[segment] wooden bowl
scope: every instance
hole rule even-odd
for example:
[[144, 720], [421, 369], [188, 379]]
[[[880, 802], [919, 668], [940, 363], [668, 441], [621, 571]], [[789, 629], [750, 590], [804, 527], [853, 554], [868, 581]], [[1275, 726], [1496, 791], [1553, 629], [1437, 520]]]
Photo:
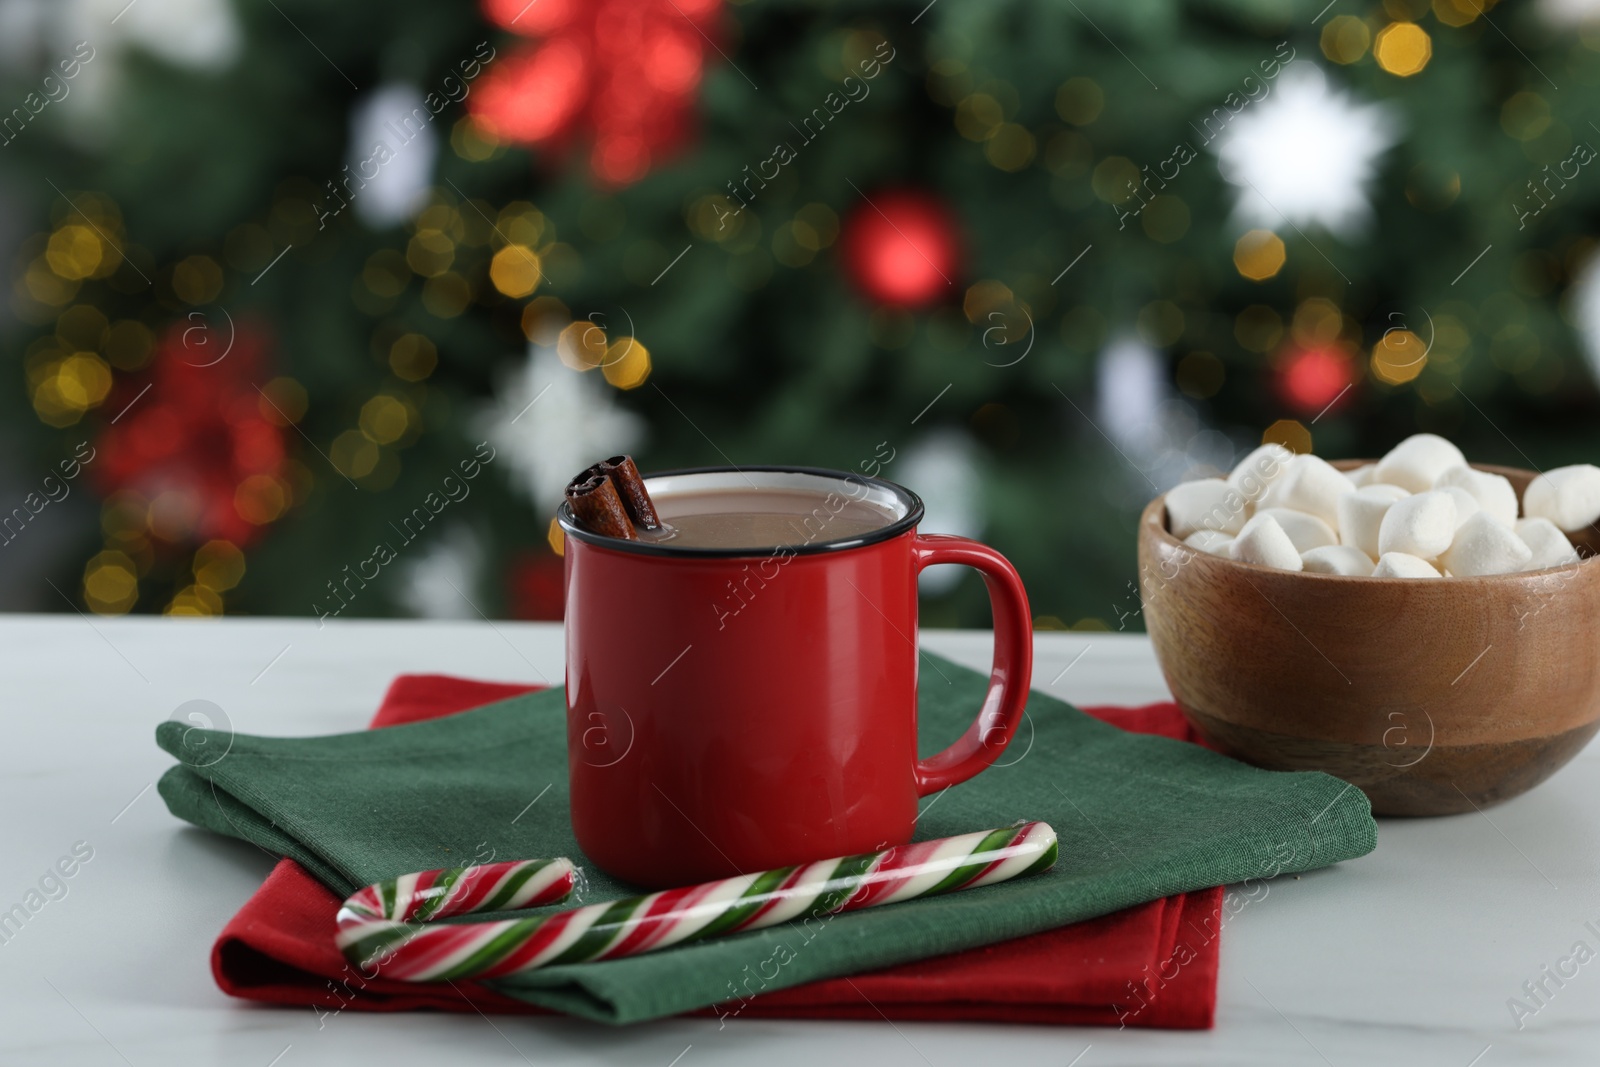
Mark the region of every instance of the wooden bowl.
[[[1363, 789], [1377, 815], [1440, 815], [1487, 807], [1533, 788], [1572, 758], [1600, 727], [1600, 529], [1572, 536], [1584, 559], [1566, 567], [1510, 575], [1436, 580], [1360, 578], [1289, 572], [1234, 561], [1192, 549], [1168, 533], [1163, 496], [1146, 507], [1138, 530], [1141, 588], [1147, 628], [1172, 693], [1192, 724], [1224, 752], [1267, 769], [1326, 771]], [[1478, 467], [1507, 477], [1521, 495], [1534, 474], [1520, 469]], [[1335, 464], [1349, 470], [1362, 461]]]

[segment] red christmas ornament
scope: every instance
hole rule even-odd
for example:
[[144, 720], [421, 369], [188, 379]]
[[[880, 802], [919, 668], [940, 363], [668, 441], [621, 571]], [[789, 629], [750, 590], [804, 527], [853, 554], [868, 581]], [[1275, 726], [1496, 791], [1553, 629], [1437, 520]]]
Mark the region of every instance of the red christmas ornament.
[[483, 0], [487, 18], [507, 30], [540, 39], [540, 43], [519, 48], [491, 63], [469, 98], [469, 110], [495, 137], [565, 152], [585, 133], [590, 141], [590, 167], [600, 183], [619, 187], [641, 179], [651, 167], [681, 149], [692, 130], [691, 111], [709, 40], [715, 40], [721, 0]]
[[1343, 398], [1359, 378], [1360, 371], [1356, 361], [1348, 351], [1337, 345], [1294, 351], [1283, 360], [1278, 371], [1277, 389], [1283, 400], [1298, 412], [1304, 414], [1319, 414]]
[[152, 527], [167, 539], [197, 544], [217, 538], [243, 546], [259, 537], [263, 523], [280, 514], [287, 499], [284, 420], [268, 418], [262, 410], [272, 411], [255, 385], [264, 380], [266, 343], [260, 335], [231, 327], [226, 331], [201, 325], [173, 325], [157, 345], [147, 375], [121, 381], [103, 411], [119, 413], [93, 443], [99, 458], [90, 468], [102, 493], [131, 490], [150, 502]]
[[913, 190], [898, 190], [874, 195], [852, 211], [841, 228], [840, 253], [844, 270], [868, 298], [881, 304], [902, 307], [922, 306], [955, 295], [959, 244], [955, 219], [944, 202], [929, 194]]

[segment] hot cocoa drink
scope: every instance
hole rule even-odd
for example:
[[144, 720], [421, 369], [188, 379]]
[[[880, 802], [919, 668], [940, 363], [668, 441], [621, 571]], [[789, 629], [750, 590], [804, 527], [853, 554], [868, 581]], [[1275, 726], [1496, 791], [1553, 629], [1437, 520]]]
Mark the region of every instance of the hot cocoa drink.
[[760, 489], [724, 489], [660, 494], [655, 501], [664, 529], [640, 533], [641, 539], [668, 543], [677, 548], [762, 549], [854, 539], [893, 523], [897, 516], [868, 502], [813, 490], [764, 488]]

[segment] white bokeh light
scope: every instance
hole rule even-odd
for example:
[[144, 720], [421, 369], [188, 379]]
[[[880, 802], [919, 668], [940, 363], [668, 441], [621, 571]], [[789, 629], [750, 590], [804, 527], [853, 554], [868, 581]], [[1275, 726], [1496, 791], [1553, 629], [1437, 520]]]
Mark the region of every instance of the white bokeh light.
[[1388, 106], [1358, 102], [1353, 96], [1330, 86], [1325, 72], [1313, 63], [1301, 62], [1285, 67], [1271, 95], [1241, 112], [1213, 144], [1223, 177], [1239, 188], [1235, 216], [1242, 227], [1316, 226], [1341, 236], [1352, 236], [1369, 221], [1372, 213], [1368, 190], [1376, 175], [1379, 159], [1400, 137], [1399, 121]]

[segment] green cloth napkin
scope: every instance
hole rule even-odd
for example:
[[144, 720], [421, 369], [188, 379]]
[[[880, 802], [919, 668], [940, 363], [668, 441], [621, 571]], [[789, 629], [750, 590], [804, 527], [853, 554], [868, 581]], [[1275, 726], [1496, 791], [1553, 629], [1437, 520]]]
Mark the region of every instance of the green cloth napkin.
[[[1027, 935], [1172, 894], [1322, 866], [1366, 854], [1376, 846], [1376, 828], [1363, 792], [1322, 773], [1261, 771], [1188, 743], [1124, 732], [1035, 691], [1016, 741], [997, 766], [924, 802], [919, 840], [999, 827], [1024, 819], [1045, 819], [1060, 836], [1060, 861], [1050, 872], [988, 887], [836, 916], [823, 923], [781, 926], [612, 961], [549, 967], [491, 983], [504, 994], [566, 1013], [612, 1023], [631, 1023], [728, 1002], [825, 977], [852, 974]], [[563, 691], [550, 689], [440, 719], [364, 732], [300, 739], [229, 736], [166, 721], [155, 733], [161, 747], [184, 762], [165, 773], [158, 786], [171, 811], [182, 819], [293, 858], [342, 895], [387, 877], [493, 857], [501, 860], [563, 855], [585, 864], [569, 825]], [[964, 732], [985, 694], [988, 677], [930, 655], [935, 670], [922, 674], [919, 708], [922, 748], [934, 752]], [[631, 895], [630, 889], [587, 863], [586, 903]]]

